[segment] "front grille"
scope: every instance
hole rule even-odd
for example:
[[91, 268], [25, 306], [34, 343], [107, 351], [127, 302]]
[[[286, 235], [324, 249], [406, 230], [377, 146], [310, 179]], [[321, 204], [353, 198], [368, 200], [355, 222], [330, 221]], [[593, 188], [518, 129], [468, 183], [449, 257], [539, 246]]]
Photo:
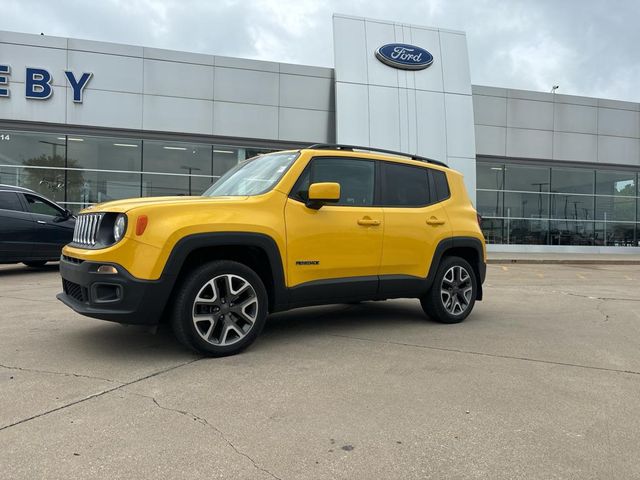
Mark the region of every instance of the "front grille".
[[77, 301], [83, 303], [87, 301], [87, 289], [76, 283], [63, 279], [63, 292]]
[[80, 264], [84, 262], [84, 260], [73, 257], [68, 256], [63, 254], [62, 257], [65, 261], [76, 264]]
[[76, 244], [86, 246], [95, 246], [97, 234], [103, 215], [101, 214], [82, 214], [77, 217], [73, 238], [73, 243]]

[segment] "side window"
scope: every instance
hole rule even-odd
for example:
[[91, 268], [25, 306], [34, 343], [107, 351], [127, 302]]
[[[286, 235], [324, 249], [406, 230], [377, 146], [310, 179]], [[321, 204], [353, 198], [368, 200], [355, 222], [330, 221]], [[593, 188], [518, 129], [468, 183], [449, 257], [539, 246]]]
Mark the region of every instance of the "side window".
[[292, 191], [292, 196], [303, 201], [307, 201], [309, 185], [313, 183], [326, 182], [338, 182], [341, 187], [341, 197], [339, 202], [334, 205], [343, 206], [369, 206], [373, 205], [375, 177], [375, 161], [345, 158], [317, 158], [312, 160], [309, 166], [297, 181]]
[[380, 203], [384, 206], [411, 207], [427, 206], [430, 202], [428, 171], [426, 168], [386, 162], [382, 162], [382, 194]]
[[27, 201], [29, 210], [31, 213], [47, 215], [52, 216], [57, 216], [63, 213], [62, 211], [55, 207], [51, 204], [37, 197], [26, 194], [25, 197]]
[[16, 211], [23, 211], [23, 208], [18, 196], [15, 192], [0, 192], [0, 209]]
[[433, 169], [431, 170], [435, 186], [435, 193], [436, 201], [439, 202], [445, 200], [449, 198], [450, 194], [449, 188], [445, 172]]

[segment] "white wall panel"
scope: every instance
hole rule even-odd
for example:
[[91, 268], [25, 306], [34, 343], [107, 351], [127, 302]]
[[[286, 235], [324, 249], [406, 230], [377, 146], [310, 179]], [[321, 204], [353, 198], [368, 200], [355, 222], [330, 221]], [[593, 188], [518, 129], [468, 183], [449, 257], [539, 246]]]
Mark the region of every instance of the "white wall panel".
[[556, 131], [595, 134], [597, 133], [598, 115], [597, 108], [589, 106], [577, 105], [573, 105], [562, 103], [556, 103], [554, 107], [554, 126]]
[[421, 46], [431, 53], [434, 59], [432, 65], [425, 69], [415, 72], [409, 72], [408, 88], [412, 88], [412, 80], [416, 89], [435, 91], [443, 91], [443, 75], [442, 58], [440, 54], [440, 38], [437, 30], [421, 28], [412, 26], [410, 29], [410, 44]]
[[568, 161], [593, 162], [597, 162], [597, 150], [598, 139], [597, 135], [574, 133], [559, 132], [555, 131], [553, 135], [553, 159]]
[[479, 155], [504, 156], [506, 155], [506, 127], [501, 127], [482, 125], [475, 125], [475, 130], [476, 152]]
[[77, 78], [81, 72], [92, 72], [93, 76], [87, 85], [85, 92], [90, 89], [110, 90], [119, 92], [142, 93], [143, 85], [143, 59], [139, 58], [78, 51], [69, 50], [68, 55], [68, 65], [70, 70], [75, 72]]
[[201, 65], [144, 59], [144, 94], [149, 95], [160, 95], [213, 100], [213, 67]]
[[244, 103], [260, 105], [278, 105], [279, 91], [279, 75], [276, 73], [251, 70], [245, 70], [234, 68], [224, 68], [216, 66], [214, 76], [214, 99], [219, 101]]
[[640, 140], [624, 137], [614, 137], [602, 135], [598, 137], [598, 162], [602, 163], [631, 165], [640, 166]]
[[336, 109], [336, 142], [341, 143], [360, 145], [369, 145], [369, 122], [368, 99], [368, 85], [337, 82], [336, 85], [336, 104], [339, 108]]
[[628, 110], [604, 108], [598, 108], [598, 133], [604, 135], [622, 136], [636, 138], [640, 137], [640, 112], [636, 112]]
[[67, 91], [62, 87], [54, 88], [52, 97], [46, 100], [39, 100], [27, 99], [25, 96], [25, 84], [12, 82], [10, 85], [11, 91], [11, 98], [0, 98], [0, 119], [25, 121], [40, 122], [65, 123], [66, 117]]
[[443, 81], [444, 91], [450, 93], [455, 93], [471, 95], [471, 87], [470, 72], [466, 38], [464, 34], [453, 33], [440, 31], [440, 38], [442, 57]]
[[398, 70], [385, 65], [376, 58], [374, 53], [377, 48], [383, 45], [396, 42], [394, 24], [382, 23], [367, 20], [365, 23], [366, 52], [368, 80], [369, 85], [378, 85], [398, 87]]
[[369, 117], [370, 139], [375, 139], [375, 147], [395, 150], [400, 150], [400, 121], [399, 116], [400, 112], [398, 94], [398, 88], [369, 85]]
[[279, 104], [284, 107], [301, 108], [330, 111], [335, 109], [334, 87], [334, 83], [332, 79], [306, 76], [281, 74], [279, 86]]
[[500, 97], [473, 94], [474, 119], [475, 123], [481, 125], [506, 126], [506, 98]]
[[513, 99], [508, 99], [507, 104], [507, 126], [510, 127], [548, 130], [553, 130], [553, 103], [529, 100]]
[[145, 95], [143, 109], [143, 128], [148, 130], [182, 132], [186, 131], [198, 134], [213, 134], [213, 101], [206, 100], [150, 95]]
[[346, 18], [334, 15], [333, 20], [335, 78], [337, 82], [344, 82], [367, 83], [367, 48], [365, 38], [365, 22], [361, 19]]
[[278, 138], [278, 107], [222, 102], [215, 101], [214, 106], [213, 120], [214, 122], [213, 134], [235, 137], [240, 137], [270, 139], [274, 139]]
[[143, 96], [135, 94], [97, 90], [84, 90], [84, 103], [78, 104], [67, 101], [67, 120], [68, 124], [98, 126], [115, 128], [136, 129], [142, 129], [142, 108]]
[[279, 140], [302, 142], [317, 143], [334, 142], [335, 122], [334, 112], [327, 111], [289, 108], [281, 108], [279, 110]]
[[447, 157], [446, 128], [444, 96], [440, 93], [416, 90], [415, 89], [417, 126], [416, 132], [417, 142], [417, 154], [442, 161]]
[[[16, 82], [25, 83], [26, 67], [46, 69], [53, 77], [52, 85], [64, 86], [68, 84], [64, 72], [67, 68], [67, 55], [66, 50], [0, 43], [0, 63], [11, 65], [11, 73], [9, 77], [10, 84], [9, 87], [14, 95], [12, 83]], [[24, 84], [19, 94], [24, 97]], [[73, 67], [74, 73], [78, 73]]]
[[463, 95], [451, 94], [445, 93], [445, 107], [447, 150], [447, 155], [455, 157], [475, 157], [475, 137], [473, 117], [473, 104], [471, 95]]
[[552, 159], [553, 137], [553, 132], [549, 130], [531, 130], [527, 129], [507, 128], [506, 155], [510, 157]]

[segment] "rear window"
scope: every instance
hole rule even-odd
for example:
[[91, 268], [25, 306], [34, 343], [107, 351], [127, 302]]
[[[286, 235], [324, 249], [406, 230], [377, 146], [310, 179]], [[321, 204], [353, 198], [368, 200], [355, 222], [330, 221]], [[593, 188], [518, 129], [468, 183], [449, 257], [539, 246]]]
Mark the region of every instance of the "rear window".
[[438, 202], [448, 199], [450, 195], [449, 187], [445, 173], [441, 171], [432, 169], [431, 171], [433, 176], [435, 187], [435, 201]]
[[16, 211], [23, 211], [22, 205], [17, 194], [14, 192], [0, 192], [0, 209]]
[[430, 203], [428, 172], [426, 168], [400, 164], [382, 162], [382, 189], [380, 203], [384, 206], [413, 207], [424, 206]]

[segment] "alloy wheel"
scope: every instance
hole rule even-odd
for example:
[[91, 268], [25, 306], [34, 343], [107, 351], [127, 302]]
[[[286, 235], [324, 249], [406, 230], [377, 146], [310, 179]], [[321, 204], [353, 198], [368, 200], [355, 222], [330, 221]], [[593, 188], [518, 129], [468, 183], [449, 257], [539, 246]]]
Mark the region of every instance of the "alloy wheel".
[[232, 274], [223, 274], [215, 277], [204, 284], [194, 299], [192, 311], [192, 318], [195, 329], [199, 336], [209, 343], [218, 346], [227, 346], [236, 343], [244, 338], [251, 330], [258, 316], [258, 299], [255, 289], [247, 280], [240, 276]]
[[441, 298], [443, 306], [448, 313], [452, 315], [460, 315], [468, 309], [472, 300], [473, 290], [472, 278], [468, 271], [463, 267], [458, 265], [454, 265], [447, 270], [443, 277], [440, 288]]

